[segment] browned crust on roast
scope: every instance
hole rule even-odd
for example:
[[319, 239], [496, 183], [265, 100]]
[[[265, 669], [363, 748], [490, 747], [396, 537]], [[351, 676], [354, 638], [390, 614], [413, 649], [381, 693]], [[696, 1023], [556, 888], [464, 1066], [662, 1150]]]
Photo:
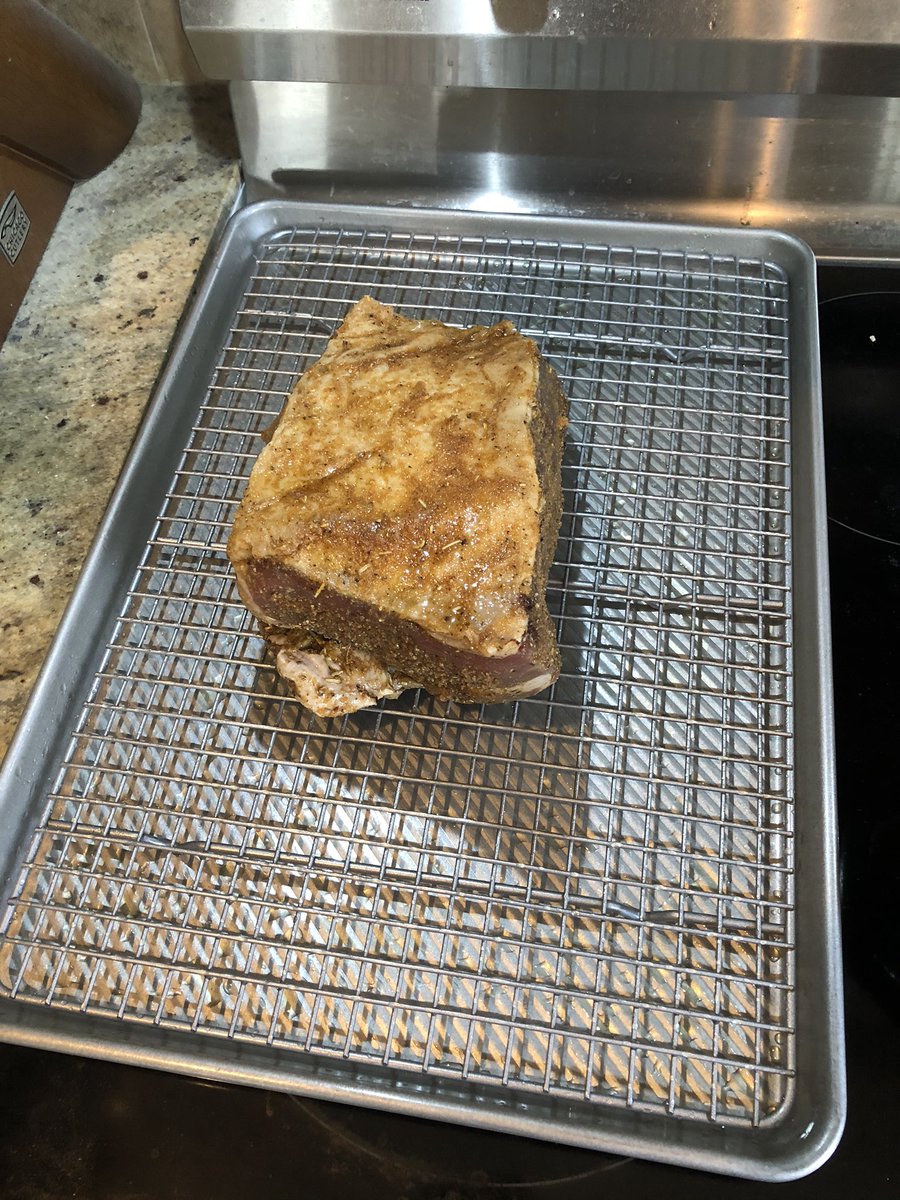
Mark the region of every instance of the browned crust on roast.
[[547, 620], [547, 636], [555, 643], [555, 636], [546, 607], [545, 590], [550, 569], [554, 559], [560, 531], [562, 508], [562, 462], [565, 430], [568, 422], [568, 404], [555, 371], [544, 360], [540, 358], [538, 392], [531, 427], [538, 479], [541, 487], [543, 506], [540, 516], [540, 536], [534, 574], [533, 612]]
[[440, 642], [415, 624], [343, 594], [325, 589], [284, 565], [271, 561], [256, 560], [246, 563], [239, 577], [239, 590], [246, 606], [266, 624], [288, 630], [301, 630], [323, 640], [340, 643], [373, 655], [393, 672], [414, 679], [435, 696], [467, 703], [488, 703], [509, 699], [512, 694], [529, 694], [528, 682], [543, 679], [544, 688], [559, 674], [559, 656], [545, 604], [530, 614], [527, 638], [518, 654], [489, 658]]
[[[411, 588], [430, 555], [413, 553], [439, 521], [452, 521], [454, 512], [479, 503], [485, 511], [514, 513], [515, 507], [499, 509], [519, 487], [509, 470], [493, 479], [471, 471], [465, 438], [448, 458], [445, 445], [456, 433], [442, 426], [435, 444], [447, 460], [430, 459], [428, 469], [433, 472], [424, 491], [411, 491], [408, 510], [394, 518], [372, 520], [357, 508], [371, 503], [371, 493], [359, 488], [342, 501], [339, 471], [326, 475], [330, 501], [316, 499], [318, 524], [298, 525], [292, 492], [282, 489], [272, 502], [258, 485], [253, 503], [242, 502], [228, 546], [244, 603], [262, 622], [345, 645], [375, 656], [391, 670], [417, 681], [438, 697], [470, 702], [495, 702], [542, 690], [559, 674], [559, 653], [544, 593], [558, 537], [562, 509], [561, 464], [567, 405], [555, 373], [527, 339], [520, 339], [536, 368], [536, 384], [528, 428], [534, 462], [525, 467], [534, 481], [527, 511], [531, 524], [531, 567], [518, 575], [518, 587], [498, 593], [519, 627], [514, 640], [488, 646], [459, 619], [458, 637], [447, 638], [439, 627], [432, 631], [394, 610], [392, 603], [379, 609], [376, 588], [332, 586], [303, 566], [296, 550], [298, 540], [333, 522], [336, 553], [345, 553], [368, 585], [381, 575], [380, 562], [391, 563], [396, 555], [408, 556]], [[472, 345], [487, 346], [492, 339], [521, 338], [506, 322], [481, 332], [487, 340]], [[466, 548], [442, 527], [435, 538], [438, 549]], [[432, 365], [444, 355], [451, 370], [453, 359], [447, 347], [430, 347]], [[369, 549], [355, 544], [371, 525]], [[401, 611], [408, 607], [405, 592], [396, 594]], [[449, 502], [454, 487], [460, 493], [456, 507]], [[416, 413], [403, 416], [416, 429]], [[303, 451], [304, 441], [284, 443]], [[313, 495], [314, 483], [305, 485], [307, 495]], [[277, 525], [266, 524], [277, 511]]]

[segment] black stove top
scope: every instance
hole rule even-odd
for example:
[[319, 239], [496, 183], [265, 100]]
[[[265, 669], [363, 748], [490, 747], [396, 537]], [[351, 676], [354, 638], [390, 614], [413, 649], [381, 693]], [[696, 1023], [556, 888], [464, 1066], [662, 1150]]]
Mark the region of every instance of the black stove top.
[[896, 801], [896, 781], [900, 772], [896, 688], [900, 659], [900, 281], [900, 270], [880, 273], [849, 271], [823, 273], [820, 307], [828, 494], [839, 811], [846, 957], [858, 975], [891, 998], [900, 1012], [900, 924], [890, 918], [900, 894], [900, 808]]
[[[314, 1197], [331, 1200], [483, 1200], [538, 1195], [547, 1200], [655, 1197], [728, 1200], [758, 1195], [769, 1186], [243, 1088], [209, 1085], [191, 1079], [16, 1047], [0, 1046], [0, 1179], [5, 1200], [173, 1200]], [[813, 1176], [778, 1187], [787, 1200], [855, 1194], [870, 1200], [897, 1196], [900, 1191], [900, 926], [892, 912], [900, 887], [897, 846], [900, 841], [900, 808], [895, 797], [900, 743], [896, 678], [900, 648], [900, 269], [822, 267], [820, 285], [834, 642], [839, 816], [842, 863], [849, 1111], [846, 1133], [834, 1156]]]

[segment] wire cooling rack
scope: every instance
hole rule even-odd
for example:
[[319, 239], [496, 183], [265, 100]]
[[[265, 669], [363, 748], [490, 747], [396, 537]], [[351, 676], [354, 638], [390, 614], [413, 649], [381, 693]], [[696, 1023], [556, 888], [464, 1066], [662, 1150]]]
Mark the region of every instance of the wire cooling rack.
[[[398, 1078], [470, 1080], [528, 1093], [753, 1127], [775, 1117], [789, 1096], [794, 1068], [794, 1014], [791, 542], [787, 278], [766, 260], [687, 251], [310, 226], [281, 232], [263, 242], [188, 442], [22, 865], [1, 927], [0, 988], [19, 1001], [226, 1039], [398, 1070]], [[289, 696], [237, 595], [223, 545], [260, 440], [302, 370], [319, 355], [350, 304], [366, 292], [408, 314], [462, 324], [508, 319], [539, 342], [571, 399], [562, 533], [548, 591], [562, 649], [563, 673], [551, 692], [506, 706], [458, 707], [415, 692], [336, 722], [315, 718]]]

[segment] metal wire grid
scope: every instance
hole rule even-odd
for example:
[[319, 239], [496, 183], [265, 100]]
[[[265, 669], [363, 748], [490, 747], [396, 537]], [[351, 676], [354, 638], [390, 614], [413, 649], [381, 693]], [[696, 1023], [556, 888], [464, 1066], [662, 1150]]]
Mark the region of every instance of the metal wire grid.
[[[781, 271], [763, 262], [672, 251], [349, 230], [290, 230], [263, 246], [177, 472], [30, 847], [1, 929], [0, 985], [18, 999], [347, 1059], [425, 1073], [747, 1126], [771, 1118], [788, 1097], [792, 1072], [792, 728], [787, 286]], [[407, 313], [466, 324], [510, 317], [556, 365], [573, 408], [564, 475], [564, 527], [549, 588], [565, 669], [551, 693], [508, 706], [459, 707], [416, 693], [333, 723], [313, 717], [289, 697], [237, 597], [223, 548], [231, 518], [267, 426], [305, 365], [318, 356], [349, 304], [367, 292]]]

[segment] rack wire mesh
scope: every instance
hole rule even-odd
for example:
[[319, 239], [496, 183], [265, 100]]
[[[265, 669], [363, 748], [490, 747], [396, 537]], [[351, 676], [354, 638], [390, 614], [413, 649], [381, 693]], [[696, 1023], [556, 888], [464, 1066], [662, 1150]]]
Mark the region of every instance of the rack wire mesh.
[[[794, 1053], [790, 452], [787, 281], [782, 269], [761, 259], [519, 239], [308, 227], [283, 231], [263, 244], [187, 445], [67, 750], [0, 927], [0, 988], [18, 1000], [400, 1069], [400, 1078], [444, 1077], [742, 1126], [773, 1120], [790, 1094]], [[463, 707], [416, 693], [334, 722], [305, 712], [282, 683], [236, 593], [223, 545], [264, 430], [305, 366], [319, 355], [350, 303], [367, 292], [409, 314], [463, 324], [509, 318], [541, 344], [571, 400], [562, 533], [548, 591], [563, 653], [563, 673], [551, 692], [507, 706]]]

